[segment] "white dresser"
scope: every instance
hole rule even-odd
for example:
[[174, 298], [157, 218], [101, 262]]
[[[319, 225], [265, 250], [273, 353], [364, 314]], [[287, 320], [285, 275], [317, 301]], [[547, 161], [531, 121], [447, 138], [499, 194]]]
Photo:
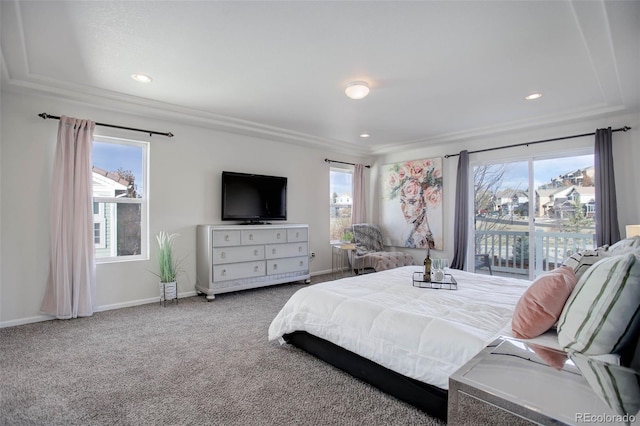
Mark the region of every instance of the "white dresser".
[[200, 293], [206, 294], [208, 300], [213, 300], [216, 294], [265, 286], [302, 280], [308, 283], [310, 278], [309, 267], [309, 230], [307, 224], [282, 224], [278, 225], [197, 225], [197, 277], [196, 290]]

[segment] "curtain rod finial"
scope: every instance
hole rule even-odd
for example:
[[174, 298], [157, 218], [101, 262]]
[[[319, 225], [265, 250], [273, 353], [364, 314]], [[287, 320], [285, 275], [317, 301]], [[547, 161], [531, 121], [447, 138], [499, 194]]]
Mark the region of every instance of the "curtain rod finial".
[[38, 116], [44, 119], [47, 119], [49, 116], [49, 114], [43, 112], [43, 113], [38, 114]]

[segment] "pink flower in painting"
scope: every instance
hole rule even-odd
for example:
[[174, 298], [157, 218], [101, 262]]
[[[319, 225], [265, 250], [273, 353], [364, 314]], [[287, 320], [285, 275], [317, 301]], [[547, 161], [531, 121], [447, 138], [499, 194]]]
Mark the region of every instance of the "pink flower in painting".
[[398, 172], [398, 179], [400, 180], [404, 180], [406, 176], [406, 170], [407, 169], [403, 168]]
[[436, 207], [441, 202], [442, 196], [442, 192], [441, 192], [439, 187], [428, 187], [425, 192], [425, 198], [428, 204], [432, 206], [432, 207]]
[[410, 168], [409, 171], [411, 177], [415, 179], [419, 180], [423, 177], [424, 167], [418, 163], [413, 163]]
[[415, 180], [411, 179], [407, 180], [402, 189], [402, 192], [405, 197], [411, 199], [416, 199], [420, 195], [421, 188], [420, 184]]
[[425, 160], [424, 163], [424, 167], [429, 168], [433, 167], [432, 162], [432, 160]]
[[396, 186], [398, 181], [397, 175], [394, 173], [393, 173], [389, 175], [388, 184], [392, 188]]
[[436, 178], [436, 179], [441, 177], [441, 170], [439, 168], [435, 168], [433, 172], [433, 177]]

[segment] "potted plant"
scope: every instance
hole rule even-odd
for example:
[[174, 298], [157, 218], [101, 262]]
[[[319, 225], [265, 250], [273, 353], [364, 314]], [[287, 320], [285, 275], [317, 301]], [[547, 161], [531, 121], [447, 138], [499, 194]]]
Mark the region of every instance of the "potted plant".
[[342, 240], [347, 243], [349, 243], [353, 242], [353, 240], [354, 236], [352, 232], [348, 230], [346, 230], [343, 235]]
[[179, 272], [179, 267], [180, 263], [175, 257], [173, 251], [173, 243], [178, 234], [169, 234], [165, 231], [161, 231], [156, 236], [158, 244], [158, 255], [159, 273], [157, 275], [160, 279], [159, 287], [160, 289], [160, 301], [163, 302], [167, 300], [177, 299], [177, 276]]

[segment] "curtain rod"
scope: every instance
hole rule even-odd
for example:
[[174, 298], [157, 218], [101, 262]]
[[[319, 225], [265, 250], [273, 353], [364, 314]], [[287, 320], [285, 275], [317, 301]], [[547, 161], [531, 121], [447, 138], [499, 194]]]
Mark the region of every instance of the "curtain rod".
[[[121, 126], [96, 122], [95, 124], [98, 126], [108, 127], [127, 130], [136, 131], [141, 132], [148, 133], [150, 136], [154, 134], [166, 136], [170, 138], [174, 136], [174, 134], [170, 132], [163, 132], [153, 131], [135, 128]], [[46, 113], [42, 113], [37, 115], [44, 119], [53, 119], [60, 120], [60, 116], [56, 116]]]
[[[346, 162], [334, 160], [332, 160], [325, 158], [325, 160], [324, 161], [328, 163], [338, 163], [343, 164], [356, 166], [354, 165], [356, 164], [352, 163]], [[370, 165], [365, 165], [364, 167], [368, 168], [372, 167]]]
[[[484, 152], [509, 148], [523, 146], [527, 146], [540, 143], [556, 141], [595, 135], [595, 132], [589, 133], [574, 135], [542, 140], [528, 142], [509, 145], [498, 147], [489, 148], [471, 151], [469, 151], [469, 154], [476, 153]], [[625, 132], [632, 129], [631, 127], [625, 126], [624, 127], [612, 130], [612, 132], [616, 132], [621, 131]], [[446, 158], [452, 157], [459, 156], [459, 153], [455, 154], [451, 154], [443, 156]]]

